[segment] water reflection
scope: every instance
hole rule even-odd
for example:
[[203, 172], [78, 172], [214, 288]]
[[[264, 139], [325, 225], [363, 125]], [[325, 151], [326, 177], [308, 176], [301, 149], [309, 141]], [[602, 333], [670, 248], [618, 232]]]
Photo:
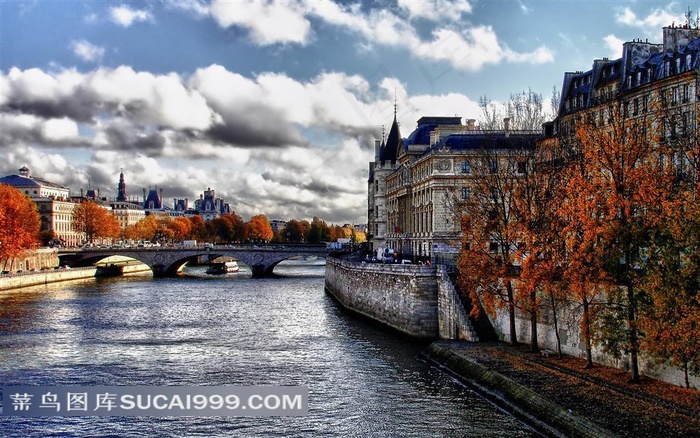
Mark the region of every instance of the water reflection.
[[186, 436], [534, 436], [524, 426], [416, 358], [426, 346], [350, 316], [323, 292], [323, 266], [280, 266], [290, 274], [278, 279], [227, 278], [200, 280], [186, 279], [109, 279], [75, 285], [59, 285], [39, 293], [19, 294], [1, 301], [0, 314], [14, 328], [0, 335], [0, 378], [5, 384], [184, 385], [308, 385], [310, 392], [310, 411], [308, 417], [236, 418], [71, 418], [6, 419], [4, 433], [15, 436]]

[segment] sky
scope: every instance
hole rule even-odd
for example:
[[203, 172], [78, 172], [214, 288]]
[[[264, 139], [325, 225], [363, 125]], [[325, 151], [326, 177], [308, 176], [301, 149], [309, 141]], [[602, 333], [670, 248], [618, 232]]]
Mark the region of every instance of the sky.
[[366, 223], [368, 162], [373, 160], [374, 140], [390, 127], [396, 110], [402, 137], [408, 136], [421, 116], [459, 116], [465, 119], [480, 119], [479, 99], [484, 96], [497, 104], [528, 88], [550, 100], [553, 88], [560, 89], [565, 72], [590, 70], [594, 59], [621, 57], [623, 42], [639, 38], [661, 43], [663, 26], [683, 23], [686, 10], [700, 11], [699, 2], [575, 0], [470, 0], [276, 1], [230, 0], [90, 1], [0, 0], [0, 176], [15, 174], [25, 164], [33, 175], [67, 186], [77, 195], [81, 188], [99, 188], [103, 197], [114, 198], [121, 170], [124, 174], [129, 198], [142, 198], [143, 188], [162, 188], [166, 205], [172, 205], [174, 198], [189, 198], [190, 205], [209, 187], [246, 220], [261, 212], [271, 219], [311, 219], [314, 215], [333, 224]]

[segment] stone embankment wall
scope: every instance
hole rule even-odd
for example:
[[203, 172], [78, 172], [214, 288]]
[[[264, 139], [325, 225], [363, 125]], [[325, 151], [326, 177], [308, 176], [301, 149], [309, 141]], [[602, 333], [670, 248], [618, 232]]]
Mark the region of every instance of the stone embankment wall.
[[[557, 311], [559, 334], [563, 354], [577, 357], [585, 357], [585, 348], [580, 328], [581, 312], [579, 307], [573, 305]], [[639, 359], [640, 372], [644, 375], [679, 386], [685, 386], [683, 373], [680, 369], [668, 366], [645, 355], [643, 351]], [[551, 309], [545, 307], [541, 309], [538, 326], [538, 344], [541, 349], [557, 350], [557, 342]], [[604, 365], [622, 369], [629, 372], [629, 363], [628, 356], [623, 354], [622, 359], [617, 359], [594, 346], [592, 351], [593, 361]], [[500, 339], [510, 343], [508, 311], [504, 310], [497, 310], [496, 318], [489, 317]], [[516, 312], [516, 329], [517, 341], [523, 343], [530, 343], [531, 337], [529, 316]], [[700, 388], [700, 378], [691, 376], [690, 385], [695, 388]]]
[[474, 341], [479, 340], [444, 269], [421, 265], [369, 264], [343, 261], [329, 257], [326, 264], [326, 291], [338, 300], [344, 307], [409, 335], [422, 338], [465, 339]]
[[25, 287], [41, 285], [62, 281], [75, 280], [95, 277], [97, 267], [87, 267], [85, 268], [78, 268], [66, 270], [62, 269], [56, 271], [36, 272], [24, 275], [4, 276], [0, 279], [0, 291], [6, 291]]
[[31, 271], [36, 269], [40, 270], [46, 268], [53, 268], [59, 265], [59, 259], [56, 248], [41, 248], [32, 251], [28, 251], [21, 257], [0, 260], [0, 271], [6, 271], [15, 272], [19, 270], [26, 271]]

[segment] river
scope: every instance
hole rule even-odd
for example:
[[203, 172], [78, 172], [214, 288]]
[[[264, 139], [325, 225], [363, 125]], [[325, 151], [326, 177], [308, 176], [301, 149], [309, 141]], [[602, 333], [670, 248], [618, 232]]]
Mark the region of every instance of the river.
[[54, 284], [0, 294], [0, 382], [5, 385], [304, 385], [309, 387], [309, 414], [303, 417], [3, 417], [0, 435], [16, 437], [38, 436], [163, 437], [201, 436], [214, 437], [245, 436], [405, 436], [532, 437], [536, 433], [418, 358], [426, 343], [414, 341], [348, 314], [324, 292], [323, 262], [293, 261], [278, 265], [275, 272], [283, 277], [271, 279], [252, 279], [244, 272], [222, 276], [203, 276], [203, 268], [190, 268], [195, 277], [159, 279], [148, 277], [126, 277]]

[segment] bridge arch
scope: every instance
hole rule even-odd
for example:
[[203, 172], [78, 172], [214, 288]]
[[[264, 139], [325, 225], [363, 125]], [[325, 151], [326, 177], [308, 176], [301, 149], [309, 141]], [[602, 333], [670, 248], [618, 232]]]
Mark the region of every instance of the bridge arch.
[[206, 259], [210, 261], [223, 256], [231, 257], [244, 263], [251, 268], [253, 277], [260, 277], [273, 276], [274, 267], [281, 262], [296, 256], [315, 256], [327, 258], [330, 253], [323, 245], [302, 245], [248, 246], [240, 245], [235, 247], [225, 246], [217, 246], [206, 248], [146, 248], [124, 249], [116, 248], [83, 250], [79, 251], [60, 251], [59, 256], [64, 260], [78, 266], [84, 266], [94, 264], [110, 256], [120, 256], [132, 258], [149, 266], [153, 272], [154, 276], [175, 276], [183, 265], [189, 261]]

